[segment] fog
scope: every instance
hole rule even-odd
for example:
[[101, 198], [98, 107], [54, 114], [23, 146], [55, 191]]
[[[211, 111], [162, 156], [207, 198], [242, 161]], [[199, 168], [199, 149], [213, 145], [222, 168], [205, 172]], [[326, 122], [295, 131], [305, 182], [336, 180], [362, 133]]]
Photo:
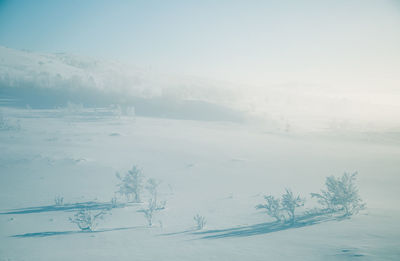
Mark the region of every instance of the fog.
[[0, 261], [39, 260], [43, 261], [162, 260], [181, 261], [350, 260], [400, 260], [400, 207], [400, 87], [400, 6], [397, 1], [353, 0], [319, 1], [315, 0], [245, 1], [237, 0], [205, 1], [123, 1], [88, 0], [84, 1], [7, 1], [0, 1]]
[[340, 128], [350, 130], [376, 130], [385, 131], [398, 129], [400, 111], [399, 94], [394, 91], [390, 92], [362, 91], [355, 88], [346, 90], [315, 84], [290, 83], [261, 86], [238, 84], [185, 75], [168, 74], [131, 66], [116, 62], [67, 54], [47, 54], [22, 51], [1, 47], [0, 80], [2, 96], [9, 105], [37, 108], [52, 108], [65, 106], [68, 102], [80, 104], [87, 107], [101, 107], [113, 105], [134, 106], [138, 115], [146, 115], [175, 118], [211, 120], [215, 119], [265, 123], [279, 128], [290, 124], [292, 131], [298, 130], [307, 131]]

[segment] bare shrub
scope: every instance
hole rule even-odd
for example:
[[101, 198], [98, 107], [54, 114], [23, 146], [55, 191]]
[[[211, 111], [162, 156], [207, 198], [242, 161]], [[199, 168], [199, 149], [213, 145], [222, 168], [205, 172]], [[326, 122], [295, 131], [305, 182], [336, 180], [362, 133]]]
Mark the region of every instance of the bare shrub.
[[160, 184], [160, 182], [153, 178], [151, 178], [147, 180], [147, 184], [146, 184], [145, 188], [148, 192], [151, 198], [157, 201], [158, 192], [158, 188]]
[[146, 219], [149, 227], [153, 226], [153, 217], [155, 213], [165, 209], [166, 201], [163, 201], [159, 202], [158, 199], [158, 187], [160, 183], [154, 179], [149, 179], [147, 182], [146, 189], [148, 192], [150, 197], [149, 198], [147, 205], [147, 207], [139, 211], [143, 213], [144, 213]]
[[70, 222], [75, 224], [83, 231], [94, 231], [98, 224], [97, 220], [102, 219], [103, 219], [103, 216], [109, 212], [105, 210], [103, 210], [97, 213], [93, 213], [91, 210], [87, 209], [84, 209], [80, 210], [75, 214], [73, 218], [69, 218]]
[[127, 199], [127, 201], [133, 200], [131, 201], [136, 203], [141, 202], [141, 194], [143, 187], [143, 175], [141, 169], [134, 165], [131, 170], [130, 170], [126, 173], [124, 177], [121, 177], [119, 173], [116, 174], [117, 178], [122, 182], [118, 185], [119, 188], [118, 193], [125, 196]]
[[159, 203], [155, 200], [152, 198], [151, 197], [148, 201], [147, 207], [139, 211], [143, 213], [144, 213], [146, 219], [149, 227], [152, 227], [153, 223], [153, 217], [155, 213], [164, 209], [165, 209], [166, 201], [161, 202]]
[[54, 199], [55, 204], [56, 206], [60, 206], [64, 205], [64, 198], [61, 196], [57, 195]]
[[353, 173], [354, 174], [344, 173], [341, 177], [337, 177], [331, 176], [326, 178], [326, 190], [321, 190], [321, 193], [311, 193], [311, 197], [317, 198], [319, 203], [328, 210], [334, 212], [343, 211], [345, 216], [350, 216], [365, 208], [365, 204], [359, 196], [358, 189], [355, 183], [357, 174], [357, 172]]
[[270, 195], [264, 196], [266, 203], [257, 205], [255, 209], [265, 209], [268, 215], [276, 219], [276, 221], [281, 222], [286, 221], [286, 217], [285, 213], [286, 213], [290, 222], [295, 223], [295, 209], [304, 205], [305, 200], [299, 196], [294, 196], [291, 190], [287, 189], [286, 190], [285, 194], [282, 195], [281, 199], [275, 197]]
[[305, 199], [300, 197], [299, 195], [295, 196], [294, 195], [292, 191], [288, 189], [286, 189], [286, 193], [282, 195], [281, 206], [282, 204], [282, 209], [286, 211], [289, 217], [289, 219], [293, 224], [295, 221], [295, 212], [296, 208], [304, 206], [305, 200]]
[[193, 219], [195, 220], [196, 224], [198, 230], [200, 230], [204, 228], [206, 224], [206, 220], [205, 217], [198, 214], [196, 214]]
[[256, 206], [256, 209], [265, 209], [268, 215], [276, 219], [276, 221], [281, 221], [284, 219], [284, 215], [282, 213], [282, 209], [280, 199], [273, 197], [275, 196], [268, 195], [263, 197], [266, 201], [266, 203], [264, 204], [260, 204]]

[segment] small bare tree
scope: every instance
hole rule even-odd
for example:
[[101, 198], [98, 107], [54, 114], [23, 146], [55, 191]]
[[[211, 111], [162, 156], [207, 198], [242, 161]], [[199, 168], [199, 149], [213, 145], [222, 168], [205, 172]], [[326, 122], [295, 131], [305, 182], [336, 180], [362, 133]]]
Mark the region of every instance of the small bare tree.
[[143, 213], [145, 213], [144, 214], [150, 228], [153, 224], [153, 217], [155, 213], [164, 209], [165, 209], [166, 201], [164, 201], [158, 202], [158, 186], [161, 183], [152, 178], [147, 181], [146, 189], [148, 192], [150, 197], [148, 201], [147, 207], [139, 211]]
[[282, 213], [282, 209], [280, 199], [275, 198], [274, 196], [268, 195], [269, 196], [264, 196], [264, 198], [266, 201], [266, 203], [264, 204], [258, 204], [256, 207], [256, 209], [265, 209], [268, 215], [276, 219], [276, 221], [280, 222], [281, 221], [284, 219], [284, 215]]
[[147, 184], [146, 184], [145, 188], [148, 192], [150, 196], [153, 200], [157, 201], [158, 192], [158, 188], [160, 184], [160, 182], [153, 178], [151, 178], [147, 180]]
[[83, 209], [81, 210], [80, 210], [75, 214], [73, 218], [69, 218], [70, 222], [75, 224], [83, 231], [94, 231], [97, 225], [98, 225], [97, 221], [98, 219], [102, 219], [104, 215], [108, 213], [107, 211], [103, 210], [95, 214], [90, 210], [88, 209]]
[[196, 221], [197, 229], [200, 230], [204, 228], [206, 224], [206, 220], [205, 217], [198, 214], [197, 213], [194, 217], [195, 223]]
[[133, 198], [133, 202], [137, 202], [135, 203], [141, 202], [141, 194], [143, 186], [143, 175], [141, 169], [134, 165], [131, 170], [129, 170], [127, 174], [123, 177], [121, 177], [119, 173], [116, 174], [117, 178], [122, 182], [118, 185], [119, 189], [118, 193], [125, 196], [128, 202], [129, 201]]
[[147, 207], [144, 209], [140, 210], [140, 212], [144, 213], [146, 219], [149, 227], [152, 227], [153, 223], [153, 217], [155, 213], [164, 209], [165, 209], [165, 206], [166, 202], [164, 201], [160, 203], [157, 203], [156, 200], [150, 198], [148, 202]]
[[62, 206], [64, 203], [64, 198], [62, 196], [58, 195], [54, 198], [55, 205], [58, 206]]
[[333, 211], [331, 212], [343, 211], [345, 216], [350, 216], [365, 208], [365, 203], [363, 203], [358, 193], [358, 189], [355, 183], [357, 172], [352, 174], [344, 173], [341, 177], [337, 177], [331, 176], [326, 178], [326, 190], [321, 190], [321, 193], [311, 193], [311, 196], [318, 199], [318, 202], [328, 210]]
[[298, 195], [299, 196], [294, 196], [293, 192], [291, 190], [287, 189], [286, 188], [286, 193], [282, 195], [282, 201], [281, 199], [282, 208], [287, 211], [287, 212], [289, 216], [289, 220], [293, 223], [295, 222], [295, 210], [296, 208], [304, 206], [305, 200]]

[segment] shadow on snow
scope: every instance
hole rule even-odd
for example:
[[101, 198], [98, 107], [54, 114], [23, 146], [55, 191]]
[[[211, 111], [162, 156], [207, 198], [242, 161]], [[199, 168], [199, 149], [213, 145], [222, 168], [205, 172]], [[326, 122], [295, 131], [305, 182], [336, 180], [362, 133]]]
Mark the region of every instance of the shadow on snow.
[[201, 231], [192, 233], [195, 235], [199, 235], [202, 236], [201, 239], [215, 239], [235, 237], [246, 237], [264, 234], [286, 230], [310, 226], [324, 222], [336, 220], [337, 221], [343, 220], [345, 217], [332, 214], [323, 214], [319, 213], [317, 214], [306, 214], [296, 218], [296, 223], [288, 223], [276, 222], [262, 223], [253, 225], [236, 227], [223, 229]]
[[42, 232], [32, 233], [20, 234], [11, 236], [9, 237], [22, 238], [36, 238], [43, 237], [58, 236], [62, 235], [81, 234], [88, 234], [99, 233], [115, 231], [128, 230], [140, 228], [142, 227], [124, 227], [122, 228], [117, 228], [103, 229], [92, 231], [52, 231]]
[[121, 208], [127, 206], [127, 204], [123, 204], [121, 203], [116, 205], [109, 202], [95, 202], [91, 201], [89, 202], [85, 202], [69, 204], [59, 205], [53, 205], [33, 207], [15, 209], [8, 211], [4, 212], [0, 212], [0, 215], [13, 214], [23, 214], [40, 213], [44, 212], [63, 211], [71, 211], [83, 209], [96, 210], [101, 210], [115, 208]]

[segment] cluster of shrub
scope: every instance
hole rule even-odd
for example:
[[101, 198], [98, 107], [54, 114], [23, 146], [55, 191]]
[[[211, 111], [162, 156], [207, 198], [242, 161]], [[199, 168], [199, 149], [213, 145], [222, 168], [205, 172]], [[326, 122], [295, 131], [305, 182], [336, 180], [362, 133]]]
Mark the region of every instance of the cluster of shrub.
[[[145, 184], [145, 178], [141, 170], [136, 166], [132, 166], [134, 167], [123, 176], [118, 173], [116, 175], [120, 182], [118, 185], [119, 190], [116, 193], [124, 196], [129, 203], [142, 203], [142, 196], [144, 189], [148, 195], [146, 206], [140, 210], [144, 215], [149, 226], [153, 226], [153, 217], [155, 213], [165, 209], [166, 201], [158, 201], [158, 186], [161, 183], [152, 178], [147, 179]], [[89, 209], [83, 209], [78, 211], [70, 220], [71, 222], [76, 224], [81, 230], [88, 231], [93, 231], [97, 225], [99, 219], [102, 219], [106, 214], [110, 214], [111, 209], [110, 208], [96, 212]], [[115, 195], [111, 200], [111, 208], [118, 207], [117, 197]], [[55, 200], [56, 205], [62, 204], [64, 202], [57, 196]]]
[[[143, 204], [145, 206], [138, 211], [143, 213], [149, 227], [153, 226], [153, 220], [156, 213], [165, 209], [166, 205], [166, 200], [159, 200], [158, 193], [160, 182], [153, 178], [148, 178], [145, 182], [145, 177], [141, 169], [134, 165], [123, 177], [118, 172], [116, 175], [120, 182], [118, 185], [118, 189], [117, 194], [125, 197], [127, 202]], [[111, 209], [108, 209], [95, 212], [89, 209], [82, 209], [75, 214], [74, 217], [70, 218], [70, 221], [78, 226], [82, 231], [91, 231], [95, 230], [99, 219], [103, 219], [106, 214], [110, 214]], [[203, 229], [206, 223], [205, 217], [198, 214], [194, 218], [197, 229]], [[111, 200], [111, 207], [114, 208], [118, 206], [117, 197], [113, 197]], [[63, 198], [58, 195], [55, 199], [56, 205], [63, 205]], [[146, 201], [144, 203], [141, 197], [146, 197]]]
[[[357, 172], [351, 174], [345, 173], [340, 177], [331, 176], [326, 178], [326, 189], [322, 189], [319, 193], [311, 193], [311, 198], [316, 198], [321, 207], [319, 213], [340, 213], [344, 216], [350, 216], [365, 208], [365, 204], [361, 199], [355, 182], [357, 174]], [[260, 204], [255, 207], [258, 209], [264, 209], [269, 216], [275, 219], [279, 222], [289, 222], [294, 223], [296, 218], [295, 214], [295, 210], [300, 207], [304, 206], [305, 198], [303, 198], [299, 195], [294, 195], [290, 189], [286, 189], [285, 193], [279, 198], [269, 195], [264, 196], [265, 202], [264, 204]]]
[[119, 189], [118, 193], [125, 196], [128, 202], [138, 203], [142, 203], [142, 194], [143, 188], [147, 191], [148, 197], [146, 207], [140, 210], [144, 215], [150, 227], [153, 223], [153, 217], [155, 213], [165, 209], [166, 201], [159, 201], [158, 196], [158, 189], [160, 182], [152, 178], [148, 179], [145, 186], [143, 185], [144, 181], [144, 177], [141, 170], [138, 167], [134, 166], [123, 178], [118, 172], [116, 177], [121, 181], [119, 185]]
[[[344, 216], [350, 216], [365, 208], [365, 205], [359, 195], [357, 187], [355, 183], [357, 173], [350, 174], [345, 173], [340, 177], [329, 176], [325, 181], [326, 189], [322, 189], [319, 193], [311, 193], [311, 197], [316, 199], [321, 206], [319, 213], [340, 213]], [[143, 213], [149, 227], [153, 226], [153, 218], [156, 213], [165, 209], [166, 205], [166, 201], [160, 201], [158, 197], [158, 188], [161, 183], [151, 177], [146, 181], [141, 169], [134, 165], [123, 177], [118, 172], [116, 176], [119, 180], [118, 189], [117, 193], [125, 197], [127, 202], [132, 203], [141, 203], [144, 207], [138, 211]], [[266, 203], [257, 205], [256, 208], [265, 210], [267, 214], [278, 222], [295, 224], [296, 220], [296, 209], [305, 205], [305, 199], [299, 195], [295, 195], [290, 189], [286, 189], [284, 194], [278, 198], [271, 195], [264, 196]], [[82, 209], [76, 213], [74, 217], [69, 220], [76, 224], [82, 231], [93, 231], [97, 224], [98, 219], [102, 219], [105, 215], [110, 213], [110, 209], [95, 212], [89, 209]], [[197, 229], [203, 229], [206, 224], [206, 218], [198, 214], [193, 218]], [[115, 196], [111, 201], [111, 207], [118, 207], [117, 199]], [[63, 198], [57, 196], [55, 200], [56, 205], [63, 204]], [[142, 197], [146, 198], [146, 202], [142, 202]]]

